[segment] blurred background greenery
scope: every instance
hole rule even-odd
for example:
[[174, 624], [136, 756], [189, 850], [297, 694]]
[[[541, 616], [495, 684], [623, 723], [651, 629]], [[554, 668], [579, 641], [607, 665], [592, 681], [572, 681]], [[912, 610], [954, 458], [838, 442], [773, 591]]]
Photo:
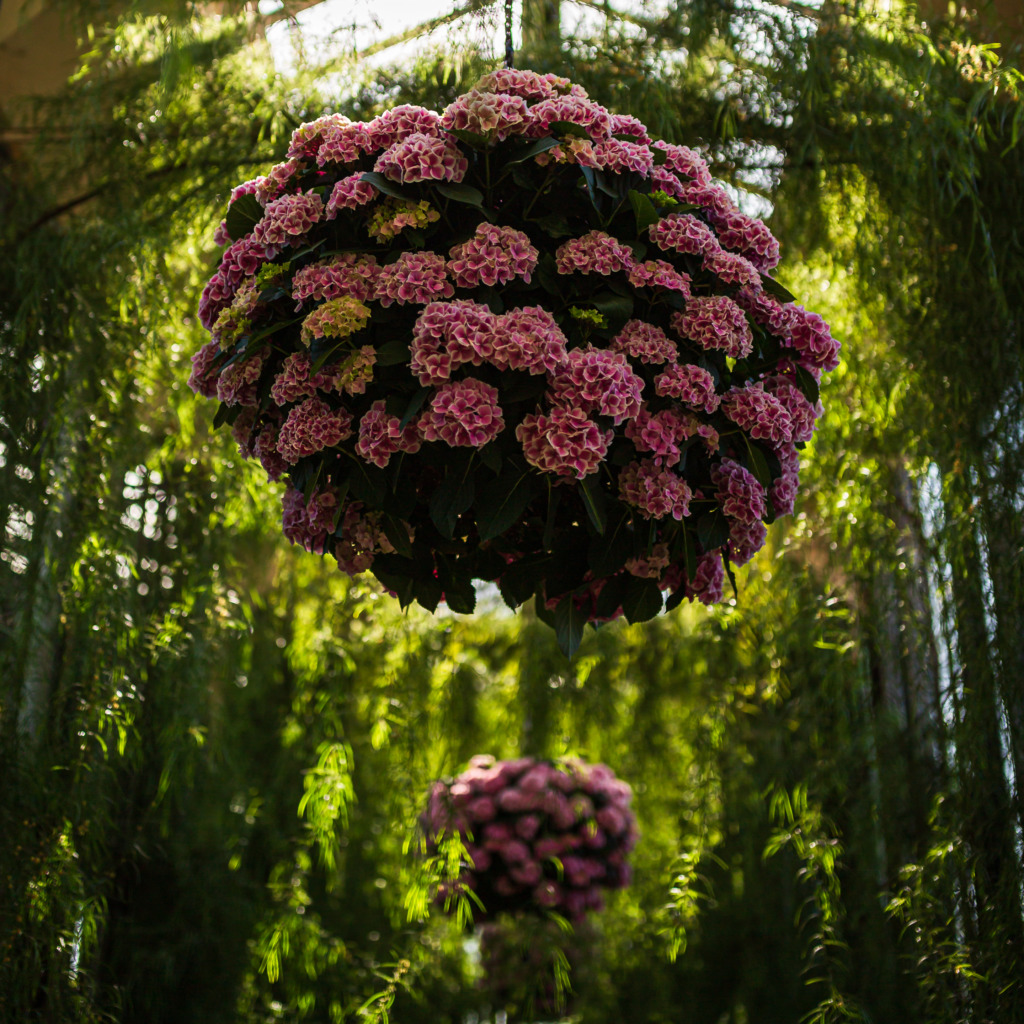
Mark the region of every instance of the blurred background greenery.
[[[415, 823], [428, 783], [480, 752], [602, 759], [633, 785], [642, 834], [634, 884], [593, 921], [566, 1010], [585, 1022], [744, 1024], [851, 1021], [1003, 1024], [1024, 1021], [1022, 890], [1024, 744], [1022, 334], [1024, 327], [1024, 172], [1018, 4], [992, 2], [976, 11], [896, 0], [651, 0], [637, 4], [526, 0], [517, 65], [566, 74], [611, 108], [636, 115], [662, 138], [707, 148], [714, 169], [783, 241], [782, 280], [844, 340], [844, 360], [823, 390], [828, 410], [806, 455], [797, 516], [773, 526], [767, 549], [738, 574], [739, 596], [714, 610], [685, 607], [640, 627], [617, 623], [590, 633], [571, 664], [531, 614], [406, 615], [369, 580], [352, 582], [280, 537], [278, 490], [239, 457], [183, 383], [203, 335], [194, 312], [230, 187], [275, 163], [296, 125], [335, 108], [362, 118], [401, 101], [443, 106], [500, 60], [500, 10], [473, 1], [407, 33], [404, 53], [340, 33], [303, 47], [294, 18], [309, 5], [3, 2], [0, 12], [0, 752], [0, 1020], [15, 1022], [387, 1021], [472, 1024], [543, 1019], [482, 989], [479, 947], [427, 908]], [[334, 6], [340, 20], [367, 8]]]

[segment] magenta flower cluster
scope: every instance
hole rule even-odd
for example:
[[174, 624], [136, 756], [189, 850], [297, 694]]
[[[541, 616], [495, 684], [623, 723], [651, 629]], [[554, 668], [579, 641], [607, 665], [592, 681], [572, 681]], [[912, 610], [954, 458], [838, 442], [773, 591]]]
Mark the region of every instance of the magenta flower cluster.
[[781, 252], [768, 226], [740, 209], [694, 149], [653, 140], [640, 120], [606, 110], [564, 77], [501, 68], [439, 113], [405, 104], [364, 123], [331, 113], [297, 129], [282, 163], [234, 189], [215, 238], [226, 248], [200, 300], [199, 319], [212, 338], [194, 355], [189, 386], [217, 401], [243, 455], [259, 461], [272, 481], [285, 480], [284, 532], [295, 544], [334, 557], [347, 573], [370, 570], [402, 600], [472, 610], [472, 579], [494, 579], [512, 607], [536, 595], [539, 614], [557, 627], [566, 649], [575, 647], [572, 622], [626, 617], [635, 622], [681, 600], [718, 601], [730, 565], [742, 565], [764, 544], [768, 522], [795, 509], [801, 448], [813, 438], [821, 375], [838, 365], [838, 346], [821, 317], [799, 306], [772, 276]]
[[[459, 833], [467, 855], [458, 878], [449, 887], [472, 890], [489, 919], [503, 911], [526, 913], [558, 912], [572, 921], [581, 921], [588, 911], [602, 909], [603, 890], [627, 887], [632, 875], [627, 858], [638, 837], [630, 787], [605, 766], [570, 759], [557, 763], [525, 758], [501, 762], [483, 754], [472, 759], [467, 769], [454, 779], [434, 783], [422, 819], [429, 852], [437, 850], [445, 837]], [[440, 892], [438, 901], [451, 903], [451, 888]]]

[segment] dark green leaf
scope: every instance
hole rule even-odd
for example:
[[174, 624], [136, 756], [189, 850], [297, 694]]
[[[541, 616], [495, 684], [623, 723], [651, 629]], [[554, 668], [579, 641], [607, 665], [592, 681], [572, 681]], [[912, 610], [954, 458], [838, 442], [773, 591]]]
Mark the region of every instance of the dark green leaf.
[[429, 510], [432, 521], [443, 536], [452, 539], [459, 516], [469, 508], [472, 503], [475, 491], [474, 480], [471, 470], [473, 459], [469, 459], [463, 468], [450, 467], [443, 481], [439, 484], [430, 500]]
[[765, 274], [761, 274], [762, 287], [764, 291], [785, 303], [796, 301], [795, 297], [781, 284], [776, 280]]
[[487, 148], [487, 140], [484, 136], [466, 129], [442, 129], [448, 134], [467, 144], [473, 149], [482, 150]]
[[576, 123], [568, 121], [557, 121], [551, 123], [550, 128], [551, 133], [559, 138], [567, 136], [590, 140], [590, 136], [586, 129]]
[[820, 396], [820, 388], [817, 380], [812, 373], [802, 366], [797, 365], [796, 370], [796, 385], [812, 405], [816, 404], [819, 400]]
[[550, 214], [531, 220], [532, 223], [536, 223], [549, 237], [556, 238], [568, 237], [574, 234], [565, 217], [561, 214]]
[[503, 460], [500, 449], [497, 443], [490, 443], [478, 450], [478, 454], [483, 465], [496, 474], [500, 474], [503, 467]]
[[542, 548], [546, 551], [551, 551], [554, 544], [554, 538], [557, 522], [557, 512], [561, 502], [563, 488], [553, 485], [548, 481], [548, 505], [545, 526], [542, 541]]
[[626, 561], [633, 554], [633, 537], [631, 527], [631, 517], [628, 512], [623, 511], [621, 515], [613, 519], [609, 528], [592, 540], [588, 552], [588, 563], [595, 577], [608, 576], [622, 568]]
[[462, 614], [470, 614], [475, 610], [476, 598], [475, 589], [456, 561], [438, 552], [436, 559], [438, 582], [444, 593], [444, 598], [450, 610]]
[[264, 209], [254, 194], [242, 195], [230, 204], [225, 220], [228, 233], [233, 241], [239, 240], [251, 232], [255, 226], [264, 216]]
[[558, 145], [560, 140], [552, 137], [546, 137], [538, 140], [524, 149], [518, 151], [506, 160], [506, 165], [512, 165], [517, 164], [532, 158]]
[[622, 606], [632, 577], [626, 573], [619, 573], [607, 578], [597, 598], [595, 605], [595, 612], [598, 617], [608, 619], [614, 617]]
[[723, 562], [725, 573], [732, 587], [734, 597], [738, 597], [738, 591], [735, 577], [733, 569], [729, 559], [723, 556]]
[[230, 406], [225, 403], [221, 403], [214, 417], [213, 424], [214, 429], [218, 428], [226, 423], [231, 423], [237, 416], [240, 406]]
[[628, 192], [628, 197], [636, 218], [637, 230], [638, 235], [642, 233], [651, 225], [657, 222], [661, 218], [648, 196], [633, 189]]
[[577, 488], [591, 522], [598, 534], [604, 534], [607, 525], [606, 498], [598, 480], [594, 475], [584, 477], [578, 481]]
[[384, 587], [395, 593], [400, 605], [404, 610], [416, 597], [416, 580], [407, 574], [396, 572], [386, 568], [381, 557], [377, 555], [371, 568], [373, 574]]
[[535, 594], [537, 589], [553, 559], [551, 555], [534, 554], [523, 558], [512, 564], [503, 572], [497, 582], [503, 598], [510, 608], [514, 609]]
[[663, 609], [663, 595], [657, 583], [651, 579], [634, 578], [630, 578], [622, 604], [627, 621], [632, 624], [646, 621], [654, 617]]
[[589, 300], [589, 304], [596, 308], [601, 313], [613, 320], [627, 320], [632, 314], [634, 306], [634, 300], [632, 295], [617, 295], [611, 292], [604, 292]]
[[560, 648], [567, 658], [572, 659], [581, 642], [586, 619], [584, 612], [577, 605], [571, 593], [562, 598], [554, 610], [554, 620], [557, 639]]
[[482, 192], [472, 186], [459, 183], [440, 182], [434, 185], [435, 189], [444, 196], [454, 201], [478, 207], [482, 206], [484, 197]]
[[664, 149], [652, 148], [651, 152], [654, 166], [662, 166], [667, 162], [668, 154]]
[[376, 361], [379, 366], [388, 366], [407, 363], [411, 357], [408, 340], [396, 339], [386, 343], [376, 351]]
[[413, 552], [408, 530], [405, 524], [398, 518], [386, 512], [380, 520], [385, 534], [398, 555], [408, 558], [413, 558]]
[[404, 430], [414, 416], [418, 413], [433, 390], [432, 388], [425, 387], [421, 387], [409, 400], [400, 418], [399, 429]]
[[361, 177], [362, 181], [369, 183], [383, 193], [394, 198], [412, 200], [417, 198], [416, 194], [394, 182], [377, 172], [365, 172]]
[[704, 552], [708, 552], [722, 546], [729, 539], [729, 525], [726, 517], [720, 508], [701, 516], [697, 524], [698, 539]]
[[384, 508], [388, 491], [387, 476], [384, 470], [366, 463], [356, 457], [352, 463], [352, 469], [349, 477], [351, 492], [358, 499], [375, 509], [379, 510]]
[[772, 486], [772, 476], [770, 468], [762, 450], [744, 434], [748, 456], [747, 463], [750, 471], [766, 491]]
[[478, 533], [480, 541], [490, 540], [500, 535], [519, 520], [535, 493], [535, 481], [530, 471], [510, 466], [498, 479], [478, 496], [475, 508]]

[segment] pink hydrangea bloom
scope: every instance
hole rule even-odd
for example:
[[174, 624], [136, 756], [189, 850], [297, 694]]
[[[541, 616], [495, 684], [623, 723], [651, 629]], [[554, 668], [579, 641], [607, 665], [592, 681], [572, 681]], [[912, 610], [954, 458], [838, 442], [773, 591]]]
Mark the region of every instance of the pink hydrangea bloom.
[[676, 465], [680, 461], [683, 443], [693, 435], [692, 418], [676, 409], [665, 409], [652, 414], [645, 408], [641, 408], [635, 419], [626, 425], [625, 434], [634, 444], [638, 452], [651, 452], [655, 457], [654, 461], [661, 465], [668, 466]]
[[763, 519], [767, 511], [764, 489], [753, 474], [732, 459], [722, 459], [719, 465], [711, 467], [711, 477], [716, 489], [716, 498], [720, 501], [723, 513], [741, 523], [750, 524]]
[[551, 125], [557, 122], [570, 122], [584, 128], [593, 139], [609, 139], [611, 132], [611, 117], [608, 111], [599, 105], [581, 97], [572, 95], [554, 97], [540, 101], [530, 108], [529, 115], [530, 121], [528, 134], [534, 137], [542, 137], [551, 134]]
[[[341, 538], [335, 547], [334, 554], [340, 568], [350, 576], [354, 576], [370, 568], [377, 553], [393, 553], [395, 549], [379, 525], [379, 513], [365, 512], [360, 502], [348, 502], [337, 531]], [[403, 524], [410, 534], [410, 540], [412, 532], [407, 524]]]
[[[669, 564], [668, 544], [664, 543], [659, 543], [654, 545], [650, 555], [631, 558], [626, 561], [625, 566], [626, 571], [632, 575], [641, 578], [649, 578], [658, 579]], [[602, 823], [599, 815], [598, 822]]]
[[663, 250], [673, 249], [679, 252], [694, 255], [702, 255], [718, 247], [717, 239], [711, 228], [692, 214], [686, 213], [664, 216], [647, 230], [652, 242]]
[[228, 230], [226, 219], [220, 222], [214, 233], [213, 238], [214, 244], [221, 246], [227, 246], [232, 240], [231, 236]]
[[690, 299], [684, 312], [673, 314], [671, 318], [672, 327], [681, 335], [707, 349], [724, 351], [726, 355], [739, 359], [744, 357], [752, 351], [753, 333], [742, 309], [729, 296], [702, 296]]
[[719, 242], [724, 248], [735, 251], [750, 261], [759, 271], [767, 273], [778, 264], [780, 256], [780, 245], [770, 230], [764, 223], [737, 210], [714, 215], [713, 219], [717, 229]]
[[300, 309], [304, 301], [309, 299], [324, 300], [334, 299], [344, 295], [350, 295], [364, 303], [375, 297], [377, 280], [380, 274], [380, 268], [373, 256], [364, 256], [353, 253], [345, 253], [321, 262], [308, 265], [295, 272], [292, 281], [292, 297], [297, 301], [296, 310]]
[[258, 411], [256, 407], [250, 406], [242, 408], [231, 427], [231, 435], [238, 445], [240, 454], [247, 460], [254, 455], [254, 429]]
[[492, 440], [504, 427], [497, 389], [477, 379], [471, 378], [439, 386], [428, 409], [421, 417], [420, 431], [426, 441], [442, 440], [452, 447], [480, 447]]
[[438, 254], [427, 251], [414, 252], [403, 252], [395, 262], [381, 268], [377, 281], [376, 297], [382, 306], [388, 307], [394, 302], [424, 304], [440, 299], [449, 298], [454, 295], [454, 288], [447, 276], [445, 259]]
[[327, 300], [304, 318], [301, 329], [301, 337], [304, 343], [309, 344], [311, 340], [325, 337], [344, 338], [362, 329], [369, 320], [370, 312], [367, 306], [353, 296], [344, 294], [336, 298]]
[[762, 522], [758, 521], [747, 523], [737, 521], [731, 524], [730, 530], [729, 551], [731, 561], [736, 565], [741, 566], [749, 562], [753, 555], [763, 547], [767, 537], [767, 528]]
[[586, 93], [580, 86], [572, 84], [568, 79], [550, 73], [542, 75], [529, 70], [502, 68], [488, 74], [478, 81], [476, 88], [480, 91], [511, 94], [529, 100], [540, 100], [566, 94], [586, 98]]
[[793, 320], [790, 332], [790, 343], [800, 355], [801, 361], [821, 370], [830, 371], [838, 367], [840, 346], [831, 336], [829, 328], [821, 316], [795, 305], [791, 307]]
[[614, 435], [613, 430], [603, 431], [581, 409], [556, 407], [548, 414], [528, 414], [516, 430], [516, 436], [522, 445], [527, 462], [543, 471], [562, 476], [574, 476], [578, 479], [597, 471]]
[[557, 271], [561, 274], [584, 273], [598, 273], [606, 275], [619, 271], [630, 271], [635, 263], [631, 249], [607, 233], [595, 229], [578, 238], [572, 239], [559, 247], [556, 252]]
[[792, 514], [799, 484], [799, 453], [793, 444], [781, 445], [776, 451], [782, 470], [780, 477], [774, 481], [769, 491], [774, 511], [777, 517]]
[[638, 510], [641, 516], [648, 519], [670, 516], [678, 521], [689, 514], [689, 503], [692, 497], [692, 491], [686, 481], [670, 470], [660, 466], [653, 460], [645, 459], [639, 462], [633, 461], [622, 470], [619, 477], [619, 494], [624, 501]]
[[376, 350], [371, 346], [365, 345], [350, 353], [340, 364], [323, 367], [322, 372], [325, 378], [325, 390], [354, 395], [365, 393], [367, 384], [373, 379], [373, 368], [376, 363]]
[[281, 195], [296, 176], [304, 169], [305, 165], [301, 159], [292, 158], [271, 168], [267, 175], [256, 178], [256, 186], [253, 193], [264, 207]]
[[372, 404], [370, 409], [361, 419], [358, 431], [358, 440], [355, 447], [356, 453], [366, 461], [384, 469], [391, 457], [398, 452], [414, 453], [419, 450], [421, 443], [420, 432], [416, 422], [410, 422], [403, 430], [399, 417], [386, 413], [386, 404], [384, 400], [378, 400]]
[[386, 111], [368, 124], [368, 129], [375, 148], [382, 150], [414, 135], [423, 135], [438, 138], [441, 118], [437, 112], [417, 105], [404, 104]]
[[669, 362], [675, 359], [678, 353], [677, 345], [659, 327], [634, 319], [627, 322], [619, 333], [609, 343], [609, 351], [622, 353], [647, 364], [659, 364]]
[[549, 395], [553, 404], [566, 407], [577, 408], [586, 413], [597, 412], [612, 419], [616, 425], [634, 417], [640, 409], [641, 391], [645, 382], [632, 371], [625, 355], [592, 346], [570, 350], [565, 361], [551, 374]]
[[257, 387], [265, 356], [261, 353], [244, 360], [240, 359], [223, 369], [217, 381], [217, 397], [227, 405], [255, 406], [257, 402]]
[[733, 387], [722, 398], [721, 407], [726, 416], [747, 432], [752, 439], [769, 441], [776, 445], [791, 441], [793, 428], [792, 419], [782, 402], [759, 383], [740, 387]]
[[648, 177], [654, 168], [652, 152], [646, 145], [613, 139], [596, 142], [593, 148], [593, 154], [597, 166], [613, 173], [632, 172]]
[[271, 423], [264, 426], [257, 435], [253, 447], [253, 453], [267, 473], [270, 480], [277, 481], [288, 471], [289, 465], [281, 456], [277, 448], [279, 431], [276, 424]]
[[695, 599], [707, 606], [715, 604], [722, 600], [725, 580], [724, 564], [720, 555], [717, 551], [702, 554], [697, 562], [693, 582], [685, 578], [685, 597], [691, 601]]
[[330, 129], [341, 128], [351, 123], [347, 117], [338, 113], [332, 113], [320, 117], [311, 122], [305, 123], [295, 130], [291, 137], [289, 148], [286, 155], [289, 159], [296, 158], [306, 161], [311, 161], [315, 159], [323, 142], [325, 132]]
[[266, 248], [268, 255], [274, 250], [278, 251], [302, 238], [321, 217], [324, 211], [323, 200], [315, 193], [300, 193], [291, 195], [284, 195], [268, 204], [263, 218], [255, 227], [252, 236], [255, 242]]
[[813, 436], [816, 419], [823, 414], [824, 408], [820, 401], [813, 405], [796, 385], [784, 375], [776, 375], [764, 380], [764, 388], [782, 403], [789, 415], [792, 423], [792, 440], [796, 442], [808, 442]]
[[403, 183], [440, 180], [460, 183], [468, 168], [468, 161], [451, 139], [415, 133], [395, 143], [378, 158], [374, 169], [392, 180]]
[[492, 356], [495, 318], [487, 306], [467, 300], [458, 300], [451, 302], [433, 302], [426, 306], [414, 324], [411, 348], [410, 370], [424, 386], [441, 383], [449, 379], [453, 369], [464, 363], [479, 364]]
[[662, 260], [649, 260], [635, 265], [629, 274], [629, 281], [635, 287], [661, 288], [679, 293], [687, 300], [691, 297], [689, 275], [678, 271], [667, 262]]
[[684, 184], [679, 197], [686, 202], [701, 207], [710, 215], [721, 215], [736, 209], [735, 205], [725, 188], [716, 183], [697, 180], [690, 184]]
[[333, 188], [326, 206], [325, 215], [325, 220], [334, 220], [341, 209], [354, 209], [373, 201], [379, 194], [377, 189], [369, 183], [362, 180], [361, 172], [338, 180]]
[[652, 144], [654, 148], [664, 151], [667, 158], [664, 166], [670, 170], [700, 182], [709, 183], [712, 179], [708, 165], [698, 153], [689, 147], [668, 143], [658, 139]]
[[351, 435], [352, 416], [347, 410], [331, 408], [319, 398], [311, 397], [292, 409], [281, 426], [278, 439], [278, 451], [289, 464], [295, 464], [301, 458], [334, 446]]
[[375, 142], [367, 125], [360, 122], [339, 122], [325, 126], [321, 134], [321, 142], [316, 154], [316, 163], [321, 168], [328, 164], [338, 164], [343, 165], [357, 162], [364, 154], [374, 152], [381, 147]]
[[538, 252], [526, 234], [513, 228], [490, 224], [485, 221], [478, 226], [472, 238], [451, 248], [448, 268], [458, 287], [473, 288], [481, 284], [489, 286], [506, 283], [518, 277], [529, 283], [538, 259]]
[[259, 185], [259, 178], [255, 178], [240, 184], [232, 189], [229, 199], [229, 205], [242, 196], [256, 193]]
[[715, 412], [722, 399], [716, 394], [714, 379], [709, 371], [693, 364], [672, 364], [654, 379], [655, 391], [658, 396], [675, 398], [693, 407], [702, 409], [709, 414]]
[[703, 260], [703, 268], [714, 274], [725, 284], [742, 285], [757, 288], [761, 287], [761, 276], [755, 265], [739, 254], [728, 252], [720, 249], [705, 253]]
[[767, 292], [745, 286], [736, 293], [735, 300], [751, 317], [754, 322], [780, 336], [787, 337], [796, 320], [795, 307], [791, 304], [784, 305]]
[[482, 135], [493, 135], [499, 140], [503, 140], [511, 135], [522, 134], [526, 131], [528, 118], [528, 106], [522, 97], [503, 93], [480, 92], [475, 89], [461, 96], [448, 106], [441, 117], [440, 126], [447, 129], [466, 130]]
[[215, 398], [217, 394], [217, 384], [219, 372], [218, 364], [222, 361], [221, 356], [222, 349], [217, 341], [210, 341], [199, 349], [191, 358], [192, 370], [187, 382], [188, 387], [195, 393], [207, 398]]
[[490, 353], [486, 359], [499, 369], [524, 370], [532, 374], [552, 372], [567, 359], [566, 338], [551, 313], [539, 306], [514, 309], [494, 318]]
[[651, 139], [647, 132], [646, 126], [638, 119], [631, 115], [611, 114], [611, 121], [610, 130], [612, 135], [626, 135], [645, 145], [651, 145]]
[[683, 195], [684, 183], [676, 174], [662, 166], [655, 166], [650, 175], [650, 181], [652, 192], [662, 192], [671, 198], [678, 199]]
[[327, 385], [327, 376], [321, 371], [311, 375], [312, 363], [310, 355], [303, 350], [291, 354], [284, 360], [271, 388], [271, 397], [279, 407], [313, 395]]
[[329, 487], [315, 491], [308, 501], [300, 491], [289, 485], [283, 497], [283, 533], [291, 543], [300, 545], [310, 552], [323, 553], [329, 534], [333, 533], [339, 513], [338, 493]]

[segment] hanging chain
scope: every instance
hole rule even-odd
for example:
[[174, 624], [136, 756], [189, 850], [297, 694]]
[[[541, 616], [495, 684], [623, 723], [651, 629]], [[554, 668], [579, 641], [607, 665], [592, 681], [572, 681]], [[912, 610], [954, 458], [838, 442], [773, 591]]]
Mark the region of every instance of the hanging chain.
[[505, 67], [511, 70], [514, 66], [514, 55], [512, 31], [513, 23], [513, 4], [514, 0], [505, 0]]

